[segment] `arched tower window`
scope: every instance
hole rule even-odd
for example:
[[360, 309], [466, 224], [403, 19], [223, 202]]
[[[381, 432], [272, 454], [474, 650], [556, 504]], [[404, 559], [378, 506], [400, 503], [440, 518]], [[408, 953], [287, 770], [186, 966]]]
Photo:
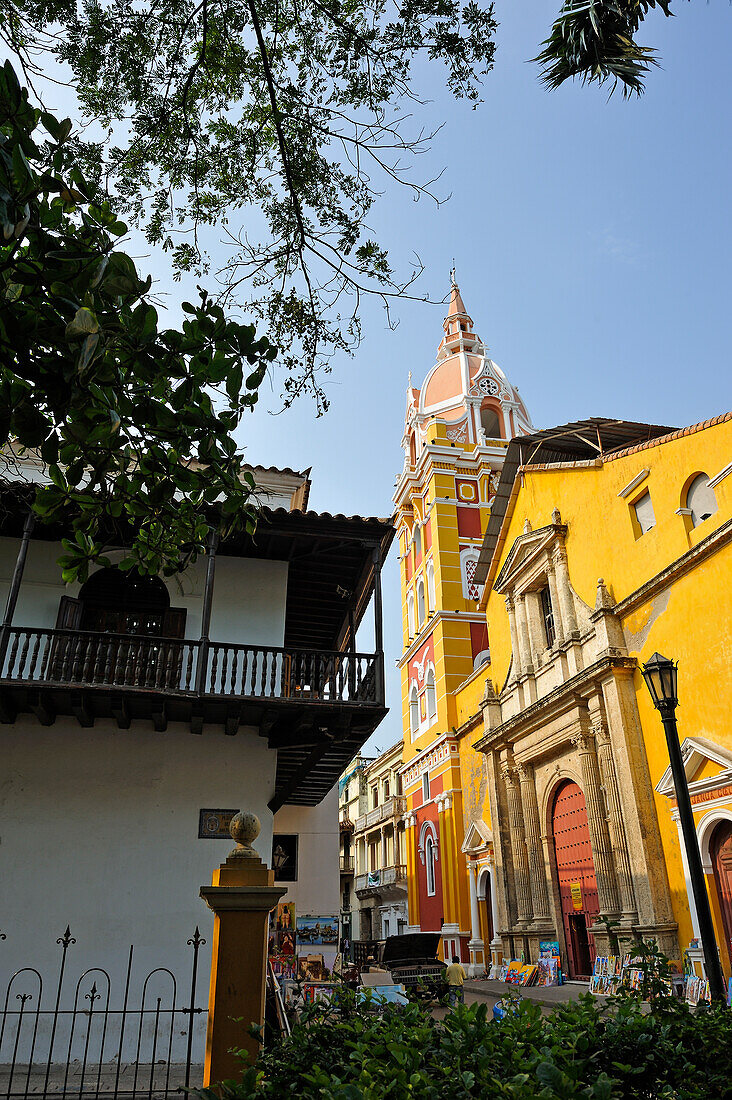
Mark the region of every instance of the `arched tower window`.
[[421, 528], [419, 524], [415, 524], [413, 539], [414, 543], [415, 556], [419, 556], [421, 552], [422, 544]]
[[419, 727], [419, 702], [417, 688], [414, 684], [410, 691], [409, 713], [410, 727], [410, 731], [413, 738], [417, 732]]
[[408, 632], [410, 638], [415, 635], [415, 609], [413, 592], [410, 590], [407, 596], [407, 610]]
[[421, 628], [425, 621], [426, 614], [425, 603], [425, 592], [423, 580], [420, 578], [417, 584], [417, 602], [418, 626]]
[[428, 896], [434, 896], [436, 892], [435, 859], [435, 848], [432, 836], [428, 832], [425, 842], [425, 863], [427, 892]]
[[432, 560], [430, 559], [427, 564], [426, 568], [427, 586], [428, 605], [430, 612], [436, 611], [436, 597], [435, 588], [434, 565]]
[[500, 412], [493, 405], [484, 403], [480, 411], [481, 425], [485, 434], [486, 440], [504, 438], [504, 434], [502, 428]]
[[437, 715], [435, 676], [434, 669], [430, 668], [426, 681], [426, 707], [428, 722], [430, 724], [436, 719]]

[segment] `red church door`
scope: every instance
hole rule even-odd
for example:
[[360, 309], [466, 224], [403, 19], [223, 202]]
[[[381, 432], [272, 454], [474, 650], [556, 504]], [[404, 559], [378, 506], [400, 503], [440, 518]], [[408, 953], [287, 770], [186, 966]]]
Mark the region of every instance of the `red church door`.
[[567, 948], [569, 976], [573, 978], [586, 978], [590, 975], [595, 955], [594, 941], [588, 930], [599, 915], [597, 887], [589, 834], [585, 798], [579, 786], [571, 781], [565, 781], [556, 792], [552, 813], [552, 831], [556, 861], [564, 931]]
[[726, 948], [732, 962], [732, 823], [724, 821], [717, 825], [711, 838], [710, 851], [712, 857], [713, 869], [723, 923]]

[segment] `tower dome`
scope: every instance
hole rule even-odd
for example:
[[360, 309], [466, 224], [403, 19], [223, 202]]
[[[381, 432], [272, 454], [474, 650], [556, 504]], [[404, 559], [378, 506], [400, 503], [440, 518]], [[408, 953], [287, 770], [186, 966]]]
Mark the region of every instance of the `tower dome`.
[[516, 387], [512, 386], [501, 368], [488, 356], [486, 347], [474, 330], [473, 321], [466, 309], [453, 272], [451, 278], [450, 298], [447, 314], [443, 322], [444, 335], [437, 350], [436, 361], [420, 389], [413, 388], [410, 377], [407, 399], [404, 446], [407, 463], [414, 464], [423, 446], [429, 425], [437, 421], [444, 423], [448, 440], [467, 448], [491, 446], [491, 441], [506, 440], [533, 430], [529, 413]]

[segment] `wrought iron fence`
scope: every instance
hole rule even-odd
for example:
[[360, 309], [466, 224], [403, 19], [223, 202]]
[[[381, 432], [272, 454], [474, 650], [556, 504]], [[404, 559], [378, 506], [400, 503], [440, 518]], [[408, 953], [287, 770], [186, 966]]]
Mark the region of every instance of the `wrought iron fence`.
[[46, 1001], [42, 973], [32, 966], [21, 967], [10, 977], [0, 1009], [0, 1096], [13, 1100], [31, 1096], [56, 1100], [94, 1098], [134, 1100], [159, 1100], [199, 1083], [193, 1059], [195, 1022], [208, 1010], [195, 1005], [200, 947], [206, 943], [197, 927], [186, 945], [192, 949], [189, 981], [184, 983], [188, 1004], [182, 1004], [177, 979], [170, 969], [160, 965], [141, 978], [133, 974], [134, 946], [130, 946], [119, 1001], [113, 1001], [113, 981], [107, 968], [93, 966], [85, 969], [73, 986], [67, 976], [67, 953], [76, 942], [68, 926], [57, 942], [61, 949], [58, 973], [50, 998]]

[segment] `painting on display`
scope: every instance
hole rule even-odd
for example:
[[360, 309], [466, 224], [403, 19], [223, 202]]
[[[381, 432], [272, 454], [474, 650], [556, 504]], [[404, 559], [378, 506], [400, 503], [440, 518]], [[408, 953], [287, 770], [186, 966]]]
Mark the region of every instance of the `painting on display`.
[[338, 944], [338, 918], [334, 916], [325, 917], [321, 916], [306, 916], [297, 918], [297, 940], [299, 944]]

